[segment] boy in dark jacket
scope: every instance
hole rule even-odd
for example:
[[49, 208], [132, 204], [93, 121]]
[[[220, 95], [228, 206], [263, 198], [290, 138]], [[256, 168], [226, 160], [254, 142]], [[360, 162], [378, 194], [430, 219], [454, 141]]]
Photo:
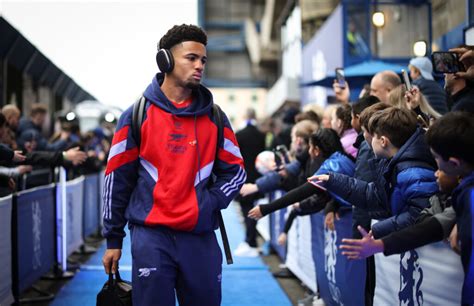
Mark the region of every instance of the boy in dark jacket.
[[369, 121], [368, 131], [372, 136], [371, 144], [375, 155], [382, 159], [376, 164], [372, 164], [378, 174], [378, 181], [368, 182], [336, 173], [316, 176], [309, 179], [318, 179], [325, 182], [325, 187], [332, 192], [354, 205], [372, 210], [385, 209], [391, 211], [391, 217], [380, 221], [371, 228], [375, 238], [382, 237], [392, 232], [413, 224], [423, 209], [429, 206], [429, 197], [437, 191], [434, 173], [435, 166], [428, 147], [423, 139], [424, 131], [418, 127], [415, 115], [408, 110], [400, 109], [392, 107], [375, 113]]
[[[465, 275], [462, 293], [462, 305], [474, 305], [474, 265], [472, 240], [473, 240], [472, 230], [474, 205], [474, 119], [470, 113], [464, 112], [453, 112], [446, 115], [437, 120], [429, 129], [427, 135], [427, 140], [440, 171], [444, 172], [451, 177], [459, 177], [461, 181], [457, 187], [453, 189], [452, 182], [450, 189], [443, 185], [439, 176], [440, 191], [451, 192], [451, 202], [455, 212], [455, 216], [452, 215], [451, 207], [445, 207], [441, 205], [442, 212], [437, 212], [416, 225], [378, 240], [375, 240], [361, 228], [360, 229], [364, 236], [362, 240], [344, 239], [344, 245], [340, 247], [345, 250], [343, 254], [351, 258], [363, 258], [382, 251], [387, 255], [398, 253], [446, 238], [454, 224], [453, 219], [456, 221], [458, 236], [451, 244], [459, 241], [461, 246], [461, 259]], [[432, 208], [436, 207], [432, 203]]]
[[459, 185], [452, 193], [452, 204], [456, 214], [456, 221], [458, 233], [458, 237], [461, 247], [461, 259], [465, 275], [462, 293], [462, 301], [463, 305], [470, 305], [474, 304], [474, 273], [473, 240], [474, 198], [474, 119], [471, 113], [463, 112], [454, 112], [446, 115], [436, 121], [430, 128], [427, 133], [427, 141], [430, 147], [439, 169], [450, 175], [458, 175], [462, 179]]

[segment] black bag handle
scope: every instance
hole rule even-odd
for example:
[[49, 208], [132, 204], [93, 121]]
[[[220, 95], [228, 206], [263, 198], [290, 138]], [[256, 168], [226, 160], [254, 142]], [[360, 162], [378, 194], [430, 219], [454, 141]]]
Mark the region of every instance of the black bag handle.
[[118, 270], [114, 273], [110, 272], [108, 276], [109, 280], [108, 278], [109, 288], [110, 288], [116, 284], [117, 282], [121, 282], [122, 280], [119, 272]]

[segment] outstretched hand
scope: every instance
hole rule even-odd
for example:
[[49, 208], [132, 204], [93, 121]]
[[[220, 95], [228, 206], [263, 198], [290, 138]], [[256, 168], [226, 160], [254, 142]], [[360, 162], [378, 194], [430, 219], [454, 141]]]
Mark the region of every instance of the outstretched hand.
[[363, 259], [373, 255], [376, 253], [383, 252], [384, 248], [383, 241], [379, 239], [374, 239], [371, 230], [368, 234], [365, 229], [358, 225], [358, 229], [361, 234], [363, 238], [361, 239], [343, 239], [342, 242], [343, 244], [339, 247], [343, 250], [342, 253], [344, 255], [349, 259]]
[[263, 217], [261, 210], [259, 205], [250, 210], [248, 214], [248, 217], [255, 220], [258, 220]]
[[258, 186], [255, 184], [251, 183], [247, 183], [243, 185], [240, 190], [240, 195], [244, 197], [255, 193], [259, 191]]

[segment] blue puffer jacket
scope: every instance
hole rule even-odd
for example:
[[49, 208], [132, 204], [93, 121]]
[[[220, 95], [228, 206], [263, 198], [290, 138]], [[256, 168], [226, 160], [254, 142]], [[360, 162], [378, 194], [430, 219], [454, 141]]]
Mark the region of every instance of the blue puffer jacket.
[[[335, 152], [327, 159], [323, 163], [320, 168], [316, 171], [314, 175], [318, 175], [332, 173], [336, 173], [350, 177], [354, 176], [355, 169], [355, 165], [353, 161], [347, 156], [339, 152]], [[347, 205], [352, 205], [344, 199], [339, 196], [335, 193], [328, 189], [328, 193], [329, 192], [333, 198], [342, 204]]]
[[373, 236], [378, 238], [413, 224], [423, 209], [429, 206], [429, 197], [437, 192], [438, 188], [434, 174], [434, 162], [428, 147], [424, 140], [424, 133], [423, 129], [418, 129], [400, 149], [394, 157], [389, 160], [371, 161], [371, 166], [376, 168], [378, 180], [371, 182], [367, 182], [338, 174], [330, 173], [330, 178], [326, 185], [327, 189], [338, 195], [354, 205], [365, 205], [369, 210], [384, 208], [390, 211], [392, 216], [379, 222], [372, 227]]

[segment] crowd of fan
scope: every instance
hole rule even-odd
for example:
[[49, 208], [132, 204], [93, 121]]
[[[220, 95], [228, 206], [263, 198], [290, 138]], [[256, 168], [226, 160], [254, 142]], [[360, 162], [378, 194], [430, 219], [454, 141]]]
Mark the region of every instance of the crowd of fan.
[[[267, 204], [257, 205], [247, 213], [247, 217], [257, 220], [283, 207], [293, 206], [278, 242], [284, 244], [287, 239], [287, 233], [294, 219], [298, 216], [324, 211], [326, 228], [335, 229], [335, 219], [348, 211], [352, 211], [353, 237], [346, 237], [340, 247], [344, 255], [351, 259], [365, 259], [378, 252], [388, 255], [407, 251], [437, 241], [448, 239], [453, 249], [460, 254], [465, 274], [462, 304], [474, 304], [473, 260], [472, 243], [474, 166], [474, 48], [465, 46], [451, 50], [458, 53], [466, 71], [445, 75], [445, 90], [433, 79], [431, 62], [426, 58], [417, 58], [410, 61], [410, 76], [415, 86], [408, 91], [395, 71], [384, 71], [376, 74], [357, 100], [351, 103], [349, 83], [342, 87], [335, 81], [333, 87], [338, 103], [329, 106], [319, 113], [309, 109], [295, 116], [296, 125], [281, 125], [273, 138], [274, 144], [286, 144], [290, 149], [290, 161], [282, 167], [277, 167], [243, 186], [240, 193], [243, 198], [257, 193], [264, 194], [279, 189], [287, 190], [285, 195]], [[366, 290], [372, 297], [375, 284], [368, 279]], [[372, 220], [379, 220], [372, 227]], [[292, 111], [286, 114], [296, 115]]]
[[45, 136], [43, 130], [48, 113], [46, 106], [36, 102], [31, 108], [29, 115], [21, 117], [20, 109], [12, 104], [6, 104], [0, 111], [0, 197], [25, 189], [46, 184], [53, 182], [55, 177], [54, 168], [58, 166], [62, 166], [68, 169], [68, 179], [81, 175], [99, 171], [105, 165], [113, 133], [114, 125], [105, 122], [93, 130], [86, 133], [81, 133], [78, 118], [68, 118], [64, 116], [57, 116], [55, 132], [48, 140]]

